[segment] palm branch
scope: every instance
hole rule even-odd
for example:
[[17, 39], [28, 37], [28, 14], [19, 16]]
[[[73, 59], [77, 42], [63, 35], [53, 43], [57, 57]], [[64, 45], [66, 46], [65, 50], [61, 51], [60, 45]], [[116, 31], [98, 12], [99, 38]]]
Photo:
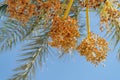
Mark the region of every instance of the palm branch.
[[41, 35], [36, 36], [32, 37], [30, 37], [32, 38], [28, 40], [30, 40], [30, 44], [29, 42], [22, 51], [24, 52], [25, 50], [25, 53], [23, 53], [19, 56], [23, 57], [24, 57], [24, 58], [17, 60], [20, 62], [25, 63], [23, 64], [19, 67], [17, 67], [14, 71], [18, 72], [17, 73], [13, 75], [13, 77], [8, 80], [32, 80], [34, 76], [30, 76], [33, 75], [35, 75], [36, 68], [38, 65], [38, 67], [42, 65], [43, 61], [45, 61], [46, 58], [48, 53], [48, 43], [47, 45], [48, 41], [48, 32], [46, 32]]
[[6, 10], [8, 5], [6, 4], [0, 4], [0, 17], [6, 15]]

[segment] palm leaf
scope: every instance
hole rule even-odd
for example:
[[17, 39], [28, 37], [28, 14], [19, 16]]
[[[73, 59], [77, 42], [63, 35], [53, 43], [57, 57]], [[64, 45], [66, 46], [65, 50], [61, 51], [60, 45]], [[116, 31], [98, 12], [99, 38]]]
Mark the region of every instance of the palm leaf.
[[120, 49], [119, 47], [118, 54], [118, 58], [120, 62]]
[[[108, 35], [109, 38], [111, 38], [111, 42], [113, 42], [114, 49], [113, 49], [114, 51], [116, 47], [117, 48], [118, 45], [119, 47], [120, 39], [120, 25], [118, 20], [113, 20], [114, 22], [109, 25], [110, 29], [110, 33], [109, 31], [106, 35]], [[120, 49], [118, 49], [118, 59], [120, 59]]]
[[41, 27], [40, 23], [41, 25], [40, 20], [42, 23], [42, 18], [41, 20], [42, 15], [37, 18], [34, 19], [38, 19], [33, 22], [29, 22], [31, 23], [26, 24], [26, 26], [24, 26], [19, 22], [15, 20], [10, 18], [4, 22], [3, 28], [2, 26], [0, 29], [0, 51], [1, 51], [5, 50], [10, 49], [15, 45], [17, 44], [17, 42], [23, 41], [27, 38], [31, 37], [31, 35], [33, 35], [35, 31], [37, 28], [37, 27]]
[[[111, 30], [110, 34], [111, 36], [111, 40], [114, 41], [114, 48], [117, 48], [115, 47], [119, 44], [120, 40], [120, 25], [118, 21], [119, 20], [114, 20], [114, 24], [110, 24], [110, 28]], [[116, 40], [114, 40], [114, 39], [115, 39]]]
[[21, 40], [23, 35], [25, 35], [26, 32], [25, 31], [26, 29], [24, 27], [20, 26], [19, 25], [16, 21], [8, 20], [4, 23], [4, 26], [3, 24], [4, 27], [1, 27], [0, 30], [0, 51], [6, 50], [7, 49], [11, 49], [13, 46], [14, 45], [19, 41]]
[[6, 10], [8, 5], [7, 4], [4, 4], [0, 5], [0, 17], [5, 15], [6, 14]]
[[23, 64], [19, 67], [17, 67], [14, 71], [18, 72], [17, 73], [13, 75], [13, 77], [8, 80], [31, 80], [33, 76], [30, 75], [34, 75], [36, 70], [37, 65], [38, 66], [41, 66], [44, 59], [46, 59], [47, 52], [48, 50], [47, 51], [48, 47], [48, 43], [47, 45], [48, 41], [48, 32], [45, 33], [41, 35], [32, 37], [32, 41], [31, 39], [30, 43], [27, 44], [23, 50], [24, 53], [24, 51], [26, 52], [19, 56], [23, 57], [24, 57], [24, 58], [17, 60], [20, 62], [25, 63]]

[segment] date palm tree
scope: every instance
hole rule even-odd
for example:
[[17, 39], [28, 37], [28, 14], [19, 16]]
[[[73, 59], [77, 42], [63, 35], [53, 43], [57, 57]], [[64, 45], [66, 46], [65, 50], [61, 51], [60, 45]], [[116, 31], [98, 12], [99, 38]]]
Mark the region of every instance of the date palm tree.
[[[101, 34], [104, 29], [105, 29], [106, 34], [110, 39], [111, 37], [111, 41], [115, 48], [118, 44], [119, 46], [120, 36], [120, 4], [119, 0], [3, 0], [0, 4], [0, 17], [2, 21], [1, 23], [2, 25], [0, 28], [0, 51], [9, 50], [13, 48], [18, 42], [22, 42], [24, 41], [27, 43], [22, 49], [21, 57], [24, 56], [23, 58], [18, 60], [19, 62], [24, 63], [18, 67], [13, 70], [17, 72], [8, 80], [31, 80], [33, 75], [35, 74], [36, 65], [37, 66], [41, 66], [44, 61], [49, 54], [49, 48], [56, 48], [58, 49], [63, 53], [59, 56], [61, 57], [65, 55], [63, 54], [67, 54], [71, 51], [77, 50], [78, 52], [81, 56], [85, 56], [87, 61], [91, 62], [93, 64], [97, 65], [102, 62], [106, 59], [107, 53], [109, 50], [107, 41], [101, 37], [90, 30], [90, 25], [89, 12], [94, 11], [92, 12], [97, 12], [97, 15], [99, 15], [100, 21], [100, 26]], [[84, 12], [86, 15], [86, 21], [84, 24], [77, 21], [79, 20], [77, 19], [81, 20], [82, 16], [78, 17], [81, 12]], [[82, 32], [85, 24], [86, 28], [87, 36], [85, 36]], [[120, 59], [120, 47], [118, 50], [119, 57]], [[81, 42], [80, 40], [82, 36], [84, 36], [84, 38]], [[80, 25], [77, 24], [80, 23]]]

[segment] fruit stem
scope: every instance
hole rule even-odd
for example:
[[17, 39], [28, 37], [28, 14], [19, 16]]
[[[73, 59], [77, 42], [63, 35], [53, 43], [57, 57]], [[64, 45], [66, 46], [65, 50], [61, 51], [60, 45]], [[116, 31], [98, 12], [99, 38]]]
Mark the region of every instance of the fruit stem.
[[86, 0], [86, 20], [87, 32], [87, 37], [90, 38], [90, 22], [89, 13], [89, 9], [88, 0]]
[[66, 10], [64, 14], [63, 19], [66, 19], [69, 13], [69, 12], [74, 0], [70, 0], [70, 1]]

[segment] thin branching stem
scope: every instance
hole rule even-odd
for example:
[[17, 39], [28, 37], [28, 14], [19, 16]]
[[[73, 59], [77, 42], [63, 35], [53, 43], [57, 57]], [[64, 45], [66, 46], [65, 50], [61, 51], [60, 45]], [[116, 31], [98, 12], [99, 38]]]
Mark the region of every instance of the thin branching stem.
[[70, 0], [70, 1], [66, 10], [64, 14], [63, 19], [66, 19], [68, 15], [72, 5], [74, 0]]
[[89, 4], [88, 0], [86, 0], [86, 5], [87, 3], [86, 8], [86, 21], [87, 31], [87, 35], [89, 39], [90, 36], [90, 22], [89, 13], [89, 9], [88, 2]]

